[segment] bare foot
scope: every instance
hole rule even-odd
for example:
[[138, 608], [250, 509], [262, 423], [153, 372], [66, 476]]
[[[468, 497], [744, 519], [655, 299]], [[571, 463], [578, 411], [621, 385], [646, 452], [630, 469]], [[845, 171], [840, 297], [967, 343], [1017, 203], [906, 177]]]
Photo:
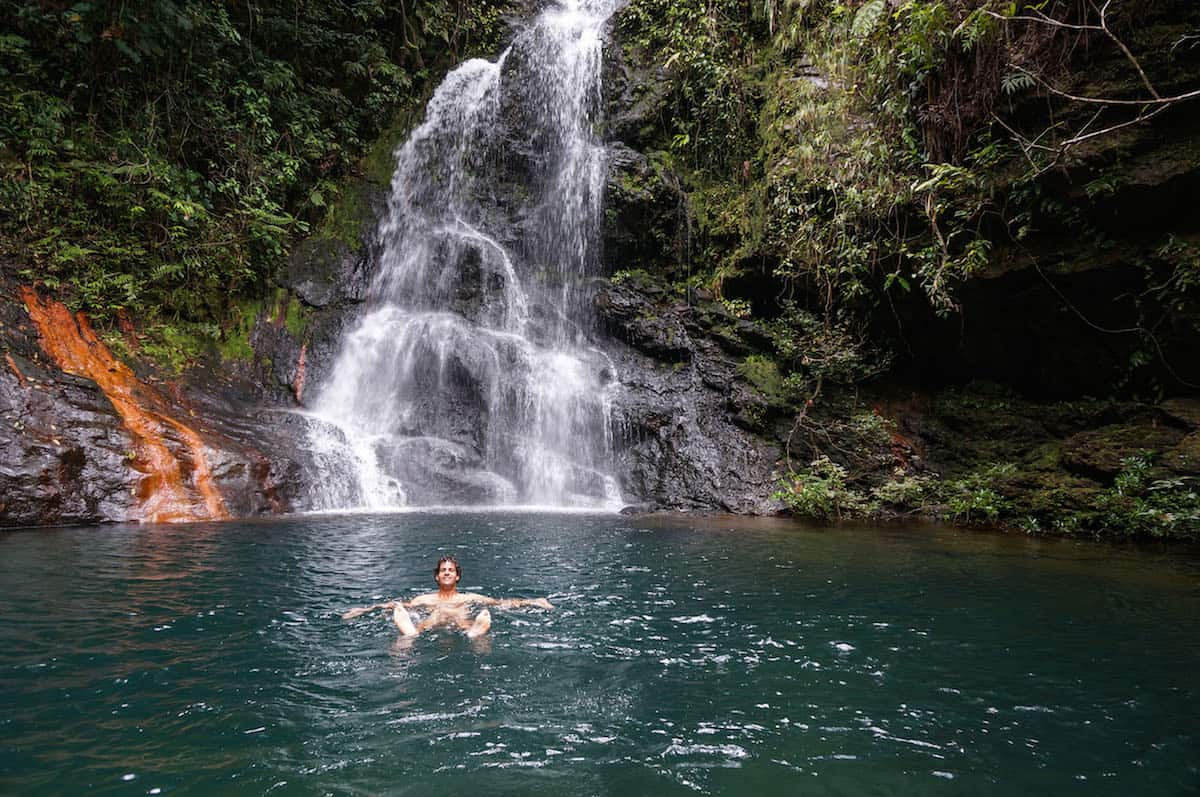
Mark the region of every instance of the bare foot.
[[491, 623], [491, 617], [490, 613], [487, 609], [483, 609], [476, 617], [474, 621], [466, 631], [466, 636], [473, 639], [479, 637], [484, 634], [490, 629]]

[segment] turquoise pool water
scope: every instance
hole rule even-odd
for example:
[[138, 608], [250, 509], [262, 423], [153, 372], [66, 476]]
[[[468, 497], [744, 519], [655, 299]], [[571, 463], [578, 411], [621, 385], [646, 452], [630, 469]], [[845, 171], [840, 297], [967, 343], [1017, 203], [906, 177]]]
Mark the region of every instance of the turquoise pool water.
[[[54, 530], [0, 533], [0, 794], [428, 794], [442, 790], [481, 795], [794, 794], [1185, 794], [1200, 790], [1200, 558], [1196, 551], [1012, 538], [929, 527], [811, 529], [783, 522], [578, 515], [421, 513], [384, 516], [303, 517], [269, 522]], [[461, 588], [497, 596], [549, 596], [558, 608], [498, 611], [484, 640], [441, 631], [405, 643], [381, 613], [347, 623], [338, 615], [349, 607], [432, 589], [432, 563], [447, 551], [465, 567]]]

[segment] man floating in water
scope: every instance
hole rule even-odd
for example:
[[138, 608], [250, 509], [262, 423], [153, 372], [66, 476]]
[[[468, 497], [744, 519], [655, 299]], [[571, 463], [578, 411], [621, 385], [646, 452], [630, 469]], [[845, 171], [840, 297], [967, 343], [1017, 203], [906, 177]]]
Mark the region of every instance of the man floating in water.
[[[384, 609], [393, 611], [393, 619], [403, 636], [413, 637], [430, 628], [441, 626], [456, 627], [464, 631], [469, 638], [477, 638], [491, 629], [491, 614], [485, 607], [471, 619], [470, 612], [475, 605], [509, 608], [524, 606], [534, 606], [546, 609], [555, 608], [546, 598], [526, 599], [498, 599], [474, 593], [461, 593], [456, 589], [462, 575], [460, 565], [453, 557], [445, 556], [438, 560], [433, 574], [439, 590], [418, 596], [407, 602], [397, 600], [351, 609], [342, 615], [343, 619], [352, 619], [374, 610]], [[415, 626], [406, 608], [430, 608], [430, 614]]]

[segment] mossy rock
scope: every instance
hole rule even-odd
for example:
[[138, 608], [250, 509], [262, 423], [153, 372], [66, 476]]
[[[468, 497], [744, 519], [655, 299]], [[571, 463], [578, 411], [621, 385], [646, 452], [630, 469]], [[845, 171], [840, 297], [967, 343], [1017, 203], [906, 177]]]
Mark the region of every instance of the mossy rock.
[[775, 362], [766, 357], [759, 355], [750, 355], [738, 367], [738, 373], [772, 404], [779, 404], [785, 402], [783, 378]]
[[376, 223], [376, 209], [388, 191], [395, 167], [395, 151], [419, 122], [428, 94], [413, 99], [397, 112], [375, 140], [357, 165], [356, 175], [340, 181], [332, 187], [334, 195], [310, 240], [340, 242], [354, 252], [361, 251], [365, 237]]
[[1176, 398], [1163, 401], [1158, 408], [1171, 419], [1190, 429], [1200, 429], [1200, 399], [1190, 398]]
[[1184, 436], [1179, 430], [1156, 424], [1109, 425], [1101, 429], [1076, 434], [1063, 442], [1063, 466], [1072, 472], [1102, 478], [1115, 477], [1123, 468], [1122, 460], [1131, 456], [1148, 453], [1153, 455], [1175, 447]]
[[1011, 500], [1016, 515], [1032, 515], [1040, 517], [1057, 517], [1067, 513], [1089, 513], [1093, 511], [1100, 497], [1104, 492], [1104, 488], [1094, 481], [1061, 472], [1034, 472], [1020, 467], [1016, 472], [997, 485], [999, 491]]
[[376, 221], [375, 206], [386, 184], [381, 185], [369, 180], [351, 179], [342, 183], [335, 201], [330, 204], [323, 219], [307, 243], [326, 244], [339, 243], [353, 251], [359, 251], [363, 248], [364, 237], [373, 227]]
[[1193, 432], [1167, 453], [1161, 463], [1177, 473], [1194, 476], [1200, 476], [1200, 432]]

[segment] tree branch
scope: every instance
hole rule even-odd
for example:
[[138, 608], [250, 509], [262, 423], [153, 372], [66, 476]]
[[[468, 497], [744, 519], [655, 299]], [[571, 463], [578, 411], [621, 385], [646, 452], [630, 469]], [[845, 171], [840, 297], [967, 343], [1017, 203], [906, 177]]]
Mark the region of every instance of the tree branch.
[[1044, 88], [1057, 96], [1076, 102], [1104, 105], [1138, 106], [1157, 105], [1166, 106], [1200, 97], [1200, 89], [1168, 97], [1160, 97], [1156, 92], [1153, 98], [1130, 100], [1126, 99], [1089, 97], [1072, 94], [1057, 88], [1036, 73], [1019, 65], [1013, 65], [1016, 70], [1028, 76]]

